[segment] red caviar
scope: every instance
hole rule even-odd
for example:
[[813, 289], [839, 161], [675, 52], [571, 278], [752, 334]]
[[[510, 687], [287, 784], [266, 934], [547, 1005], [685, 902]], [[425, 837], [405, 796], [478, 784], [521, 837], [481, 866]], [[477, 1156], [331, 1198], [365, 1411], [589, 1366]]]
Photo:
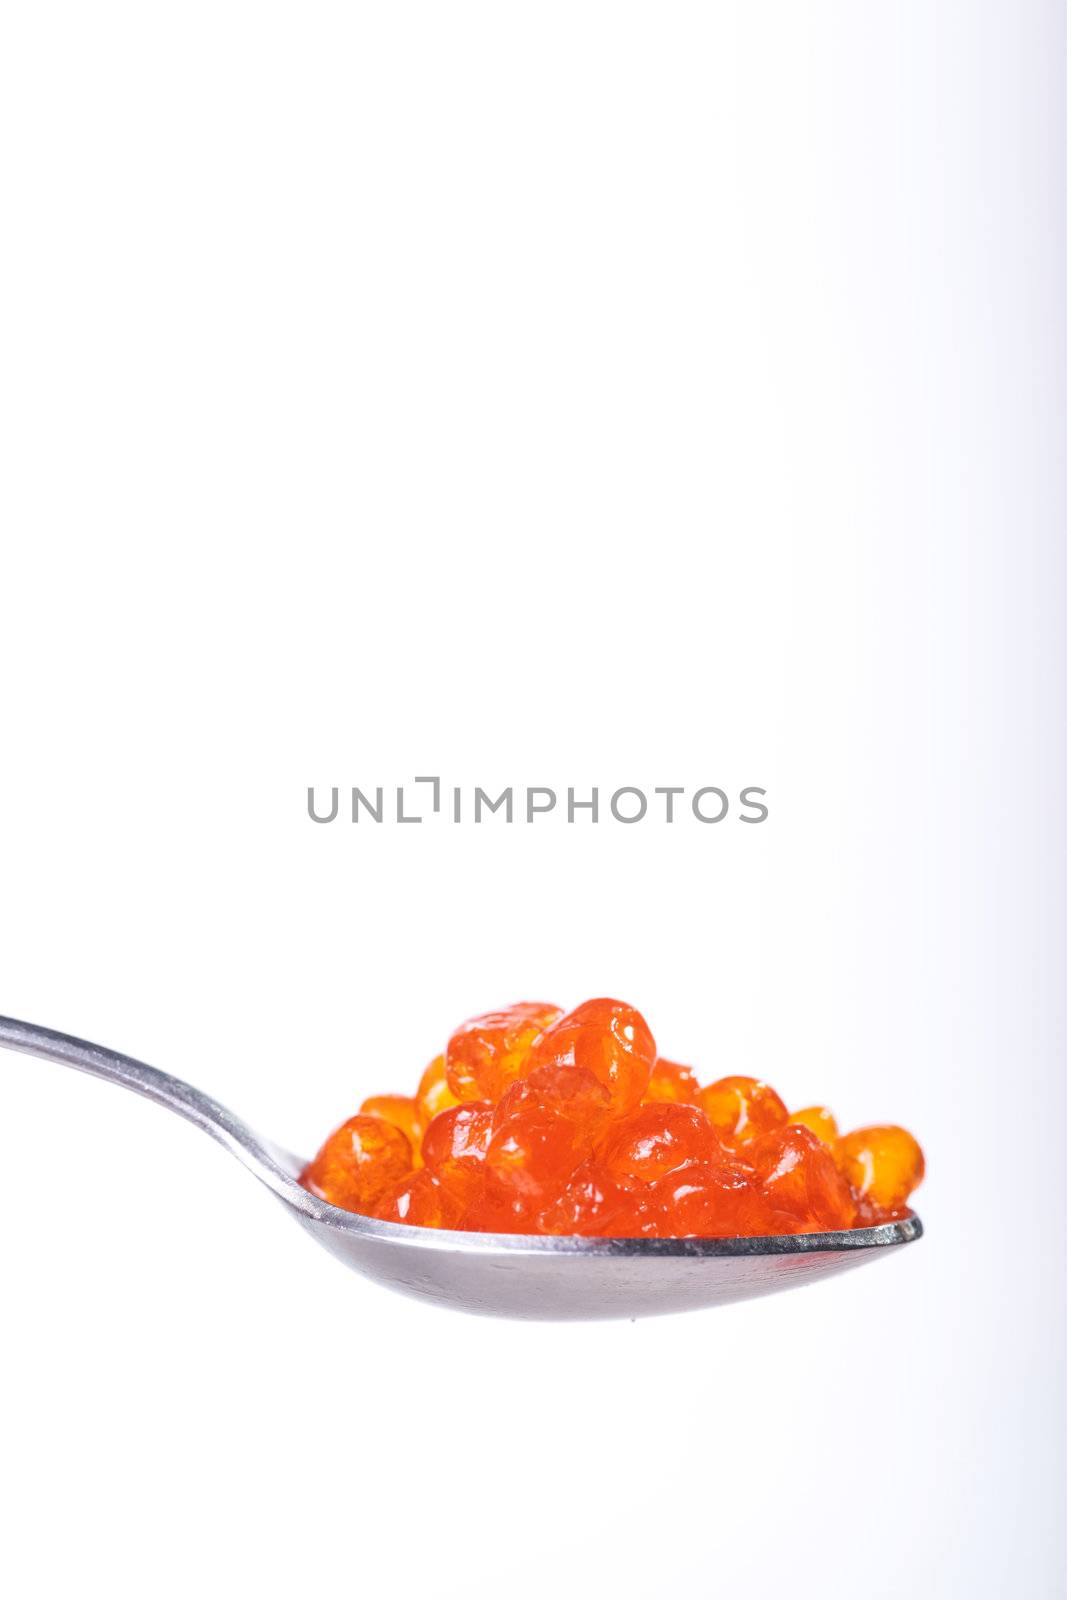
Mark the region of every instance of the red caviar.
[[701, 1091], [700, 1104], [722, 1139], [728, 1144], [744, 1145], [788, 1121], [788, 1113], [784, 1103], [773, 1089], [764, 1082], [745, 1076], [729, 1076], [718, 1080]]
[[382, 1197], [413, 1171], [414, 1155], [410, 1141], [403, 1131], [376, 1115], [357, 1114], [346, 1121], [331, 1135], [301, 1176], [302, 1185], [318, 1197], [344, 1209], [370, 1213]]
[[615, 1112], [623, 1113], [636, 1107], [648, 1088], [657, 1055], [654, 1039], [641, 1013], [624, 1003], [609, 999], [592, 999], [561, 1018], [534, 1043], [522, 1072], [546, 1066], [579, 1066], [590, 1072], [608, 1089]]
[[834, 1116], [825, 1106], [803, 1108], [791, 1113], [788, 1120], [790, 1124], [807, 1127], [822, 1143], [833, 1149], [839, 1137], [838, 1125]]
[[413, 1096], [375, 1095], [331, 1135], [300, 1179], [312, 1193], [335, 1206], [407, 1225], [477, 1231], [636, 1237], [722, 1237], [838, 1231], [903, 1217], [925, 1169], [921, 1148], [907, 1130], [886, 1124], [841, 1135], [829, 1109], [811, 1105], [792, 1112], [764, 1081], [743, 1075], [724, 1076], [701, 1088], [694, 1070], [657, 1056], [654, 1038], [639, 1011], [614, 999], [594, 999], [565, 1014], [556, 1006], [529, 1001], [471, 1019], [453, 1032], [445, 1051], [428, 1065]]
[[424, 1129], [439, 1112], [459, 1103], [457, 1096], [453, 1094], [448, 1084], [445, 1057], [441, 1055], [433, 1059], [422, 1074], [415, 1097]]
[[655, 1062], [649, 1084], [644, 1096], [644, 1102], [668, 1102], [692, 1104], [700, 1104], [700, 1088], [696, 1075], [691, 1068], [660, 1057]]
[[498, 1099], [510, 1083], [524, 1070], [534, 1043], [562, 1014], [558, 1007], [535, 1002], [523, 1002], [503, 1010], [475, 1017], [462, 1024], [449, 1039], [445, 1055], [448, 1086], [458, 1100]]
[[398, 1095], [380, 1095], [366, 1098], [360, 1106], [360, 1114], [373, 1115], [400, 1129], [406, 1135], [412, 1150], [414, 1164], [417, 1168], [423, 1164], [421, 1150], [425, 1124], [419, 1103], [415, 1098]]
[[484, 1182], [484, 1164], [493, 1126], [493, 1107], [487, 1100], [457, 1104], [439, 1113], [431, 1122], [423, 1139], [422, 1158], [432, 1177], [467, 1205], [475, 1198]]
[[906, 1213], [908, 1197], [923, 1179], [925, 1168], [923, 1152], [914, 1137], [904, 1129], [890, 1124], [859, 1129], [838, 1140], [837, 1155], [846, 1178], [859, 1197], [865, 1215], [897, 1217]]

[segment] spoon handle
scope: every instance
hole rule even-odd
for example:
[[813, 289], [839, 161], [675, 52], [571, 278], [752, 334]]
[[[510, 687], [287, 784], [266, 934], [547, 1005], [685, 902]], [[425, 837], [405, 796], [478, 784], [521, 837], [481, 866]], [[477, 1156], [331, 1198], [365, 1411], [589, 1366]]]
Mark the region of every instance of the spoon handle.
[[266, 1143], [227, 1108], [183, 1080], [113, 1050], [27, 1022], [0, 1016], [0, 1046], [53, 1061], [117, 1084], [158, 1103], [201, 1129], [221, 1144], [273, 1191], [305, 1211], [305, 1193], [293, 1180], [300, 1162], [288, 1153]]

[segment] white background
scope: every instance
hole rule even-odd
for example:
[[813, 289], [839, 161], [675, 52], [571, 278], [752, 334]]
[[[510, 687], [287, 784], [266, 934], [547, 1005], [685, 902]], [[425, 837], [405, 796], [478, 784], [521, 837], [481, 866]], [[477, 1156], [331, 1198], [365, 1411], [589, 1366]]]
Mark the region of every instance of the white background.
[[[924, 1243], [860, 1273], [780, 1299], [636, 1325], [540, 1326], [473, 1320], [389, 1296], [330, 1261], [215, 1145], [142, 1102], [44, 1063], [4, 1056], [3, 1576], [11, 1593], [420, 1595], [1051, 1596], [1065, 1591], [1052, 1520], [1062, 1500], [1063, 580], [1064, 13], [1054, 4], [309, 4], [16, 4], [0, 36], [2, 489], [0, 1010], [100, 1040], [191, 1078], [282, 1142], [306, 1151], [368, 1091], [407, 1087], [461, 1016], [515, 998], [619, 994], [643, 1008], [663, 1048], [701, 1070], [763, 1072], [795, 1103], [825, 1098], [847, 1124], [901, 1119], [928, 1149]], [[306, 786], [395, 784], [432, 772], [461, 785], [765, 785], [767, 825], [313, 827]]]

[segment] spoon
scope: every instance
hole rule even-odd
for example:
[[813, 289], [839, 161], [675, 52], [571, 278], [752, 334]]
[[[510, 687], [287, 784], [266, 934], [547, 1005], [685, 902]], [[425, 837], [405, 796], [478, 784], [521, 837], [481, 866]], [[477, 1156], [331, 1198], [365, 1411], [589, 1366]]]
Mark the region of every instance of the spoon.
[[805, 1284], [875, 1259], [887, 1249], [919, 1239], [924, 1231], [917, 1215], [869, 1228], [800, 1235], [726, 1238], [618, 1239], [560, 1236], [498, 1235], [424, 1228], [380, 1221], [334, 1207], [314, 1197], [296, 1181], [305, 1162], [261, 1137], [220, 1104], [182, 1080], [116, 1052], [42, 1027], [0, 1016], [0, 1045], [79, 1069], [137, 1092], [182, 1116], [216, 1139], [288, 1207], [291, 1214], [320, 1244], [351, 1267], [379, 1283], [422, 1300], [481, 1314], [548, 1320], [631, 1318], [721, 1305]]

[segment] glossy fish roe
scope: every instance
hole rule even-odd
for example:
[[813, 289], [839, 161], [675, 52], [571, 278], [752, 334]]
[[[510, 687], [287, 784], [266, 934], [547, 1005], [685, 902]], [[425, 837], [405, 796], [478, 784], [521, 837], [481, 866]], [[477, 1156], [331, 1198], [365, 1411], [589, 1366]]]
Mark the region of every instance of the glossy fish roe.
[[461, 1224], [465, 1208], [461, 1201], [424, 1168], [404, 1178], [382, 1198], [374, 1212], [375, 1217], [380, 1220], [405, 1223], [415, 1226], [442, 1228], [456, 1228]]
[[657, 1056], [654, 1039], [642, 1015], [632, 1007], [613, 999], [593, 999], [557, 1020], [535, 1043], [528, 1058], [526, 1071], [548, 1066], [579, 1066], [591, 1072], [608, 1089], [614, 1110], [620, 1115], [636, 1107], [648, 1088]]
[[536, 1219], [538, 1231], [554, 1234], [624, 1235], [641, 1232], [647, 1206], [646, 1185], [631, 1182], [592, 1157], [578, 1167], [563, 1187], [539, 1212]]
[[494, 1120], [494, 1128], [486, 1156], [487, 1181], [491, 1188], [506, 1189], [517, 1202], [539, 1206], [564, 1184], [592, 1149], [593, 1139], [587, 1126], [555, 1107], [526, 1102], [505, 1116]]
[[538, 1067], [514, 1083], [501, 1098], [496, 1108], [496, 1120], [498, 1124], [525, 1107], [534, 1105], [551, 1109], [588, 1128], [591, 1139], [599, 1137], [611, 1120], [613, 1107], [609, 1091], [588, 1069], [578, 1066], [562, 1065]]
[[458, 1100], [497, 1099], [524, 1069], [534, 1041], [562, 1015], [559, 1007], [538, 1002], [522, 1002], [500, 1011], [477, 1016], [463, 1023], [449, 1039], [445, 1059], [449, 1087]]
[[414, 1165], [418, 1167], [422, 1164], [421, 1149], [424, 1127], [422, 1112], [418, 1101], [413, 1097], [397, 1095], [380, 1095], [367, 1098], [360, 1107], [360, 1113], [377, 1116], [401, 1130], [407, 1138], [411, 1147]]
[[839, 1139], [837, 1151], [844, 1175], [862, 1200], [877, 1210], [897, 1214], [905, 1208], [908, 1197], [923, 1179], [925, 1168], [923, 1153], [916, 1140], [906, 1129], [893, 1125], [881, 1125], [859, 1129]]
[[370, 1214], [384, 1194], [413, 1169], [413, 1153], [409, 1139], [400, 1129], [376, 1115], [356, 1114], [331, 1134], [313, 1161], [305, 1168], [300, 1181], [310, 1192], [336, 1206]]
[[603, 1142], [600, 1153], [605, 1166], [613, 1173], [652, 1182], [689, 1161], [714, 1160], [721, 1156], [721, 1144], [706, 1115], [697, 1107], [666, 1103], [643, 1105], [626, 1117], [616, 1120]]
[[731, 1144], [745, 1144], [787, 1122], [788, 1114], [785, 1104], [769, 1085], [754, 1078], [736, 1075], [721, 1078], [701, 1091], [700, 1104], [722, 1139]]
[[653, 1036], [640, 1012], [620, 1000], [590, 999], [565, 1015], [556, 1006], [524, 1001], [461, 1023], [423, 1073], [414, 1095], [374, 1095], [330, 1137], [300, 1178], [323, 1201], [394, 1224], [495, 1233], [574, 1234], [614, 1238], [726, 1237], [836, 1232], [903, 1217], [924, 1170], [923, 1152], [907, 1130], [887, 1124], [841, 1134], [829, 1108], [812, 1104], [791, 1112], [770, 1084], [746, 1075], [726, 1075], [702, 1087], [695, 1070], [658, 1056]]
[[644, 1096], [644, 1102], [667, 1102], [699, 1105], [700, 1087], [697, 1077], [691, 1068], [660, 1057], [655, 1062], [650, 1080]]
[[799, 1226], [799, 1231], [834, 1231], [850, 1228], [855, 1221], [857, 1205], [849, 1185], [826, 1145], [806, 1126], [788, 1125], [762, 1137], [750, 1147], [750, 1156], [762, 1191], [774, 1209], [793, 1219]]
[[460, 1103], [449, 1087], [444, 1055], [440, 1055], [429, 1063], [422, 1075], [415, 1096], [424, 1129], [438, 1113]]
[[426, 1168], [439, 1183], [468, 1203], [473, 1200], [484, 1179], [484, 1164], [493, 1125], [493, 1106], [487, 1101], [462, 1103], [441, 1112], [431, 1122], [423, 1138], [422, 1155]]
[[780, 1233], [794, 1230], [778, 1226], [770, 1203], [754, 1182], [750, 1169], [724, 1153], [716, 1160], [697, 1160], [689, 1162], [666, 1174], [651, 1186], [651, 1219], [646, 1231], [660, 1237], [687, 1236], [722, 1237]]
[[807, 1127], [822, 1143], [833, 1149], [839, 1136], [838, 1126], [835, 1118], [828, 1108], [821, 1106], [814, 1106], [800, 1109], [791, 1113], [788, 1120], [791, 1125]]

